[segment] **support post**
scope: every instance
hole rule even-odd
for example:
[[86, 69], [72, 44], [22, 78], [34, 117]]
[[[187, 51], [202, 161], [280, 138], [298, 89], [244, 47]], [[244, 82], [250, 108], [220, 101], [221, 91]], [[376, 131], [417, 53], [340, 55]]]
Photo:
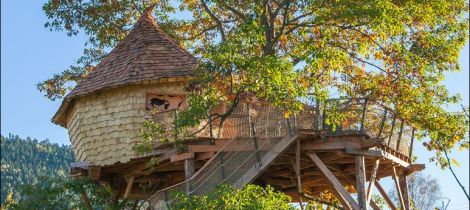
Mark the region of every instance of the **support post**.
[[300, 147], [301, 145], [300, 138], [297, 138], [296, 141], [296, 155], [295, 172], [297, 177], [297, 181], [298, 193], [302, 193], [301, 182], [300, 164], [300, 156], [301, 152]]
[[362, 210], [367, 210], [368, 208], [367, 202], [367, 198], [365, 186], [366, 179], [365, 174], [365, 163], [364, 156], [362, 155], [355, 155], [356, 175], [356, 188], [358, 200], [359, 208]]
[[211, 113], [208, 113], [208, 117], [209, 129], [209, 135], [211, 139], [211, 144], [214, 144], [213, 132], [212, 121], [212, 117]]
[[317, 153], [309, 153], [308, 156], [312, 159], [315, 164], [320, 170], [324, 176], [329, 182], [332, 186], [332, 190], [337, 191], [335, 192], [341, 196], [337, 196], [338, 198], [345, 208], [354, 209], [359, 209], [359, 206], [349, 193], [347, 191], [344, 187], [334, 175], [321, 160], [316, 154]]
[[174, 132], [174, 140], [177, 141], [178, 139], [178, 122], [177, 124], [178, 117], [178, 113], [176, 108], [174, 111], [174, 130], [173, 128]]
[[402, 119], [400, 128], [398, 140], [397, 141], [396, 150], [400, 153], [399, 147], [400, 148], [402, 134], [404, 125], [404, 120]]
[[127, 183], [126, 190], [123, 197], [124, 199], [128, 198], [129, 195], [132, 189], [133, 184], [134, 180], [134, 178], [136, 177], [132, 176], [127, 179]]
[[388, 110], [385, 108], [384, 111], [384, 116], [383, 116], [379, 132], [377, 137], [379, 138], [383, 135], [382, 134], [385, 124], [386, 118]]
[[318, 101], [318, 99], [315, 99], [316, 106], [315, 107], [315, 128], [317, 133], [319, 132], [320, 128], [320, 123], [321, 121], [320, 116], [321, 118], [320, 109], [320, 105]]
[[375, 185], [377, 189], [384, 199], [390, 208], [392, 210], [397, 210], [396, 206], [394, 204], [384, 189], [380, 184], [378, 180], [376, 180], [375, 183]]
[[409, 156], [408, 156], [411, 160], [412, 158], [412, 154], [413, 148], [414, 138], [415, 128], [412, 129], [412, 134], [411, 141], [409, 149]]
[[222, 152], [220, 152], [219, 155], [220, 166], [222, 179], [225, 181], [226, 177], [224, 165], [224, 153]]
[[194, 175], [195, 171], [194, 162], [194, 158], [184, 159], [185, 180], [187, 181], [186, 184], [185, 189], [188, 196], [191, 193], [192, 189], [190, 178]]
[[398, 196], [401, 208], [401, 209], [405, 210], [409, 210], [406, 208], [407, 206], [404, 201], [403, 191], [402, 190], [399, 181], [399, 177], [398, 172], [396, 167], [393, 167], [392, 169], [393, 173], [392, 175], [396, 188], [396, 189]]
[[371, 173], [369, 180], [369, 184], [367, 190], [367, 203], [374, 203], [370, 201], [372, 200], [371, 199], [372, 193], [372, 188], [375, 182], [378, 169], [380, 165], [380, 159], [377, 159], [375, 162], [373, 167]]
[[258, 165], [261, 166], [262, 164], [260, 155], [258, 149], [259, 149], [256, 134], [256, 129], [253, 120], [252, 120], [250, 112], [251, 108], [250, 104], [248, 102], [247, 106], [248, 114], [248, 118], [250, 129], [249, 135], [252, 140], [253, 138], [254, 143], [255, 151], [255, 153]]
[[362, 113], [361, 122], [360, 132], [363, 133], [364, 133], [364, 123], [366, 115], [367, 110], [367, 106], [368, 98], [365, 98], [364, 101]]
[[386, 145], [390, 146], [392, 135], [393, 137], [394, 127], [395, 127], [396, 115], [394, 115], [394, 118], [393, 118], [391, 131], [389, 137], [388, 144]]
[[410, 201], [408, 191], [407, 177], [406, 176], [403, 172], [400, 176], [399, 174], [399, 179], [400, 189], [402, 190], [402, 194], [404, 203], [404, 209], [409, 210], [410, 208]]

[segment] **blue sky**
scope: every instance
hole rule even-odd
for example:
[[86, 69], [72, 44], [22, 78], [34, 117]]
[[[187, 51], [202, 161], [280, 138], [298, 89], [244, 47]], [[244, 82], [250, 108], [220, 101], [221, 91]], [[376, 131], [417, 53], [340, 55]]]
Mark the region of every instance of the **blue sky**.
[[[85, 40], [84, 36], [68, 37], [62, 32], [51, 32], [42, 26], [47, 20], [41, 9], [44, 0], [39, 1], [1, 1], [1, 16], [1, 134], [6, 136], [10, 133], [25, 137], [29, 136], [41, 140], [48, 139], [52, 142], [63, 144], [69, 144], [66, 129], [51, 123], [51, 118], [60, 104], [60, 100], [53, 102], [43, 97], [37, 90], [35, 84], [65, 69], [77, 58], [81, 55]], [[418, 162], [428, 164], [425, 173], [431, 175], [439, 180], [442, 187], [443, 196], [450, 198], [451, 202], [448, 209], [468, 209], [468, 202], [449, 171], [442, 171], [432, 163], [428, 163], [428, 159], [432, 154], [428, 152], [419, 144], [415, 152], [419, 157]], [[464, 105], [469, 105], [469, 50], [468, 43], [461, 53], [460, 61], [462, 68], [462, 72], [448, 74], [445, 83], [452, 93], [461, 93]], [[460, 167], [456, 167], [457, 173], [468, 190], [469, 184], [469, 151], [460, 152], [456, 151], [450, 155], [460, 163]], [[384, 182], [390, 187], [390, 179]], [[450, 108], [456, 109], [459, 105]]]

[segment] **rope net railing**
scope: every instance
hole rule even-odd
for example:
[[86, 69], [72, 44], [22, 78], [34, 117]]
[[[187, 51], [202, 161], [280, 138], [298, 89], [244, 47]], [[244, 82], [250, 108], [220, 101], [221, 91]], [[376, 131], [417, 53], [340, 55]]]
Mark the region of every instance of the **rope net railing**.
[[252, 104], [244, 103], [239, 105], [225, 121], [222, 128], [214, 128], [217, 129], [222, 129], [223, 137], [230, 136], [235, 136], [225, 145], [200, 169], [192, 176], [189, 180], [159, 191], [149, 199], [149, 203], [157, 209], [164, 209], [169, 205], [176, 201], [175, 196], [180, 192], [184, 192], [189, 195], [203, 195], [212, 192], [221, 184], [234, 185], [239, 182], [243, 175], [249, 170], [254, 167], [260, 167], [264, 164], [270, 163], [263, 163], [263, 157], [276, 145], [285, 137], [295, 138], [296, 127], [295, 117], [285, 117], [283, 112], [278, 109], [268, 106], [263, 106], [259, 104]]
[[403, 155], [407, 157], [411, 157], [413, 144], [414, 128], [391, 109], [376, 101], [365, 98], [346, 98], [342, 99], [330, 99], [319, 105], [314, 99], [306, 100], [304, 110], [298, 117], [298, 129], [312, 129], [327, 136], [356, 135], [367, 135], [368, 137], [380, 140], [382, 144], [387, 146]]
[[[208, 125], [204, 129], [200, 127], [192, 129], [201, 131], [199, 136], [210, 136], [214, 138], [232, 139], [225, 145], [200, 169], [188, 180], [159, 191], [149, 198], [149, 203], [156, 209], [165, 209], [174, 202], [178, 200], [173, 197], [181, 191], [189, 195], [204, 195], [213, 191], [221, 184], [235, 185], [247, 171], [254, 167], [258, 167], [266, 163], [262, 162], [263, 156], [279, 143], [283, 138], [296, 135], [297, 130], [302, 129], [312, 130], [320, 134], [328, 136], [355, 135], [364, 135], [381, 141], [381, 143], [395, 150], [406, 157], [411, 157], [412, 151], [414, 128], [390, 109], [378, 102], [365, 98], [355, 99], [331, 99], [322, 104], [312, 101], [307, 101], [302, 112], [296, 117], [292, 116], [287, 119], [281, 110], [263, 103], [240, 103], [220, 127], [220, 120], [207, 120]], [[171, 120], [165, 118], [161, 120], [171, 127]], [[177, 117], [176, 113], [170, 116]]]

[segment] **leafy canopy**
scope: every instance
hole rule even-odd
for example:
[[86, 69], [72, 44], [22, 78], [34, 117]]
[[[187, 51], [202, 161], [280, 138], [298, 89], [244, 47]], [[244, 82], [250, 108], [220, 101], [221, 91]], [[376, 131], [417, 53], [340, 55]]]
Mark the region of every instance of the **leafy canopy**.
[[[320, 101], [333, 93], [348, 97], [370, 97], [395, 108], [397, 112], [417, 128], [421, 137], [428, 136], [431, 140], [424, 143], [427, 148], [436, 152], [435, 160], [443, 164], [442, 151], [458, 146], [468, 149], [468, 141], [465, 137], [467, 127], [463, 115], [448, 112], [444, 109], [448, 104], [457, 103], [460, 99], [458, 95], [451, 95], [442, 84], [446, 72], [459, 71], [458, 56], [468, 37], [468, 5], [464, 0], [448, 1], [353, 0], [339, 1], [309, 0], [263, 0], [259, 1], [213, 0], [145, 1], [119, 0], [98, 1], [92, 0], [77, 1], [51, 0], [44, 5], [43, 9], [49, 19], [45, 26], [51, 30], [63, 30], [70, 36], [82, 32], [89, 38], [83, 56], [68, 69], [39, 84], [38, 88], [53, 100], [65, 96], [70, 81], [78, 82], [105, 55], [105, 51], [113, 46], [126, 35], [142, 10], [151, 5], [156, 7], [155, 16], [160, 27], [199, 58], [199, 75], [190, 87], [193, 92], [191, 96], [196, 108], [190, 108], [188, 116], [199, 116], [221, 100], [235, 105], [240, 95], [253, 94], [289, 111], [294, 112], [301, 109], [300, 99], [311, 93]], [[198, 119], [186, 120], [183, 124], [198, 124]]]

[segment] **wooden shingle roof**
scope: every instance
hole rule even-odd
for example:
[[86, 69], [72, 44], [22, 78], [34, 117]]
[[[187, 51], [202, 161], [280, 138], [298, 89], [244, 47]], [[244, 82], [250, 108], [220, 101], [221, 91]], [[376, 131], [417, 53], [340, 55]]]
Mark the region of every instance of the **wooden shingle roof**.
[[77, 85], [65, 98], [61, 106], [51, 121], [57, 124], [65, 126], [64, 120], [60, 120], [61, 116], [66, 110], [71, 100], [77, 97], [89, 94], [99, 90], [131, 84], [138, 84], [147, 81], [157, 81], [164, 78], [192, 76], [196, 63], [196, 59], [188, 52], [176, 43], [158, 27], [152, 15], [152, 9], [146, 9], [140, 18], [126, 37], [118, 43], [116, 47], [91, 71], [87, 77], [80, 81]]

